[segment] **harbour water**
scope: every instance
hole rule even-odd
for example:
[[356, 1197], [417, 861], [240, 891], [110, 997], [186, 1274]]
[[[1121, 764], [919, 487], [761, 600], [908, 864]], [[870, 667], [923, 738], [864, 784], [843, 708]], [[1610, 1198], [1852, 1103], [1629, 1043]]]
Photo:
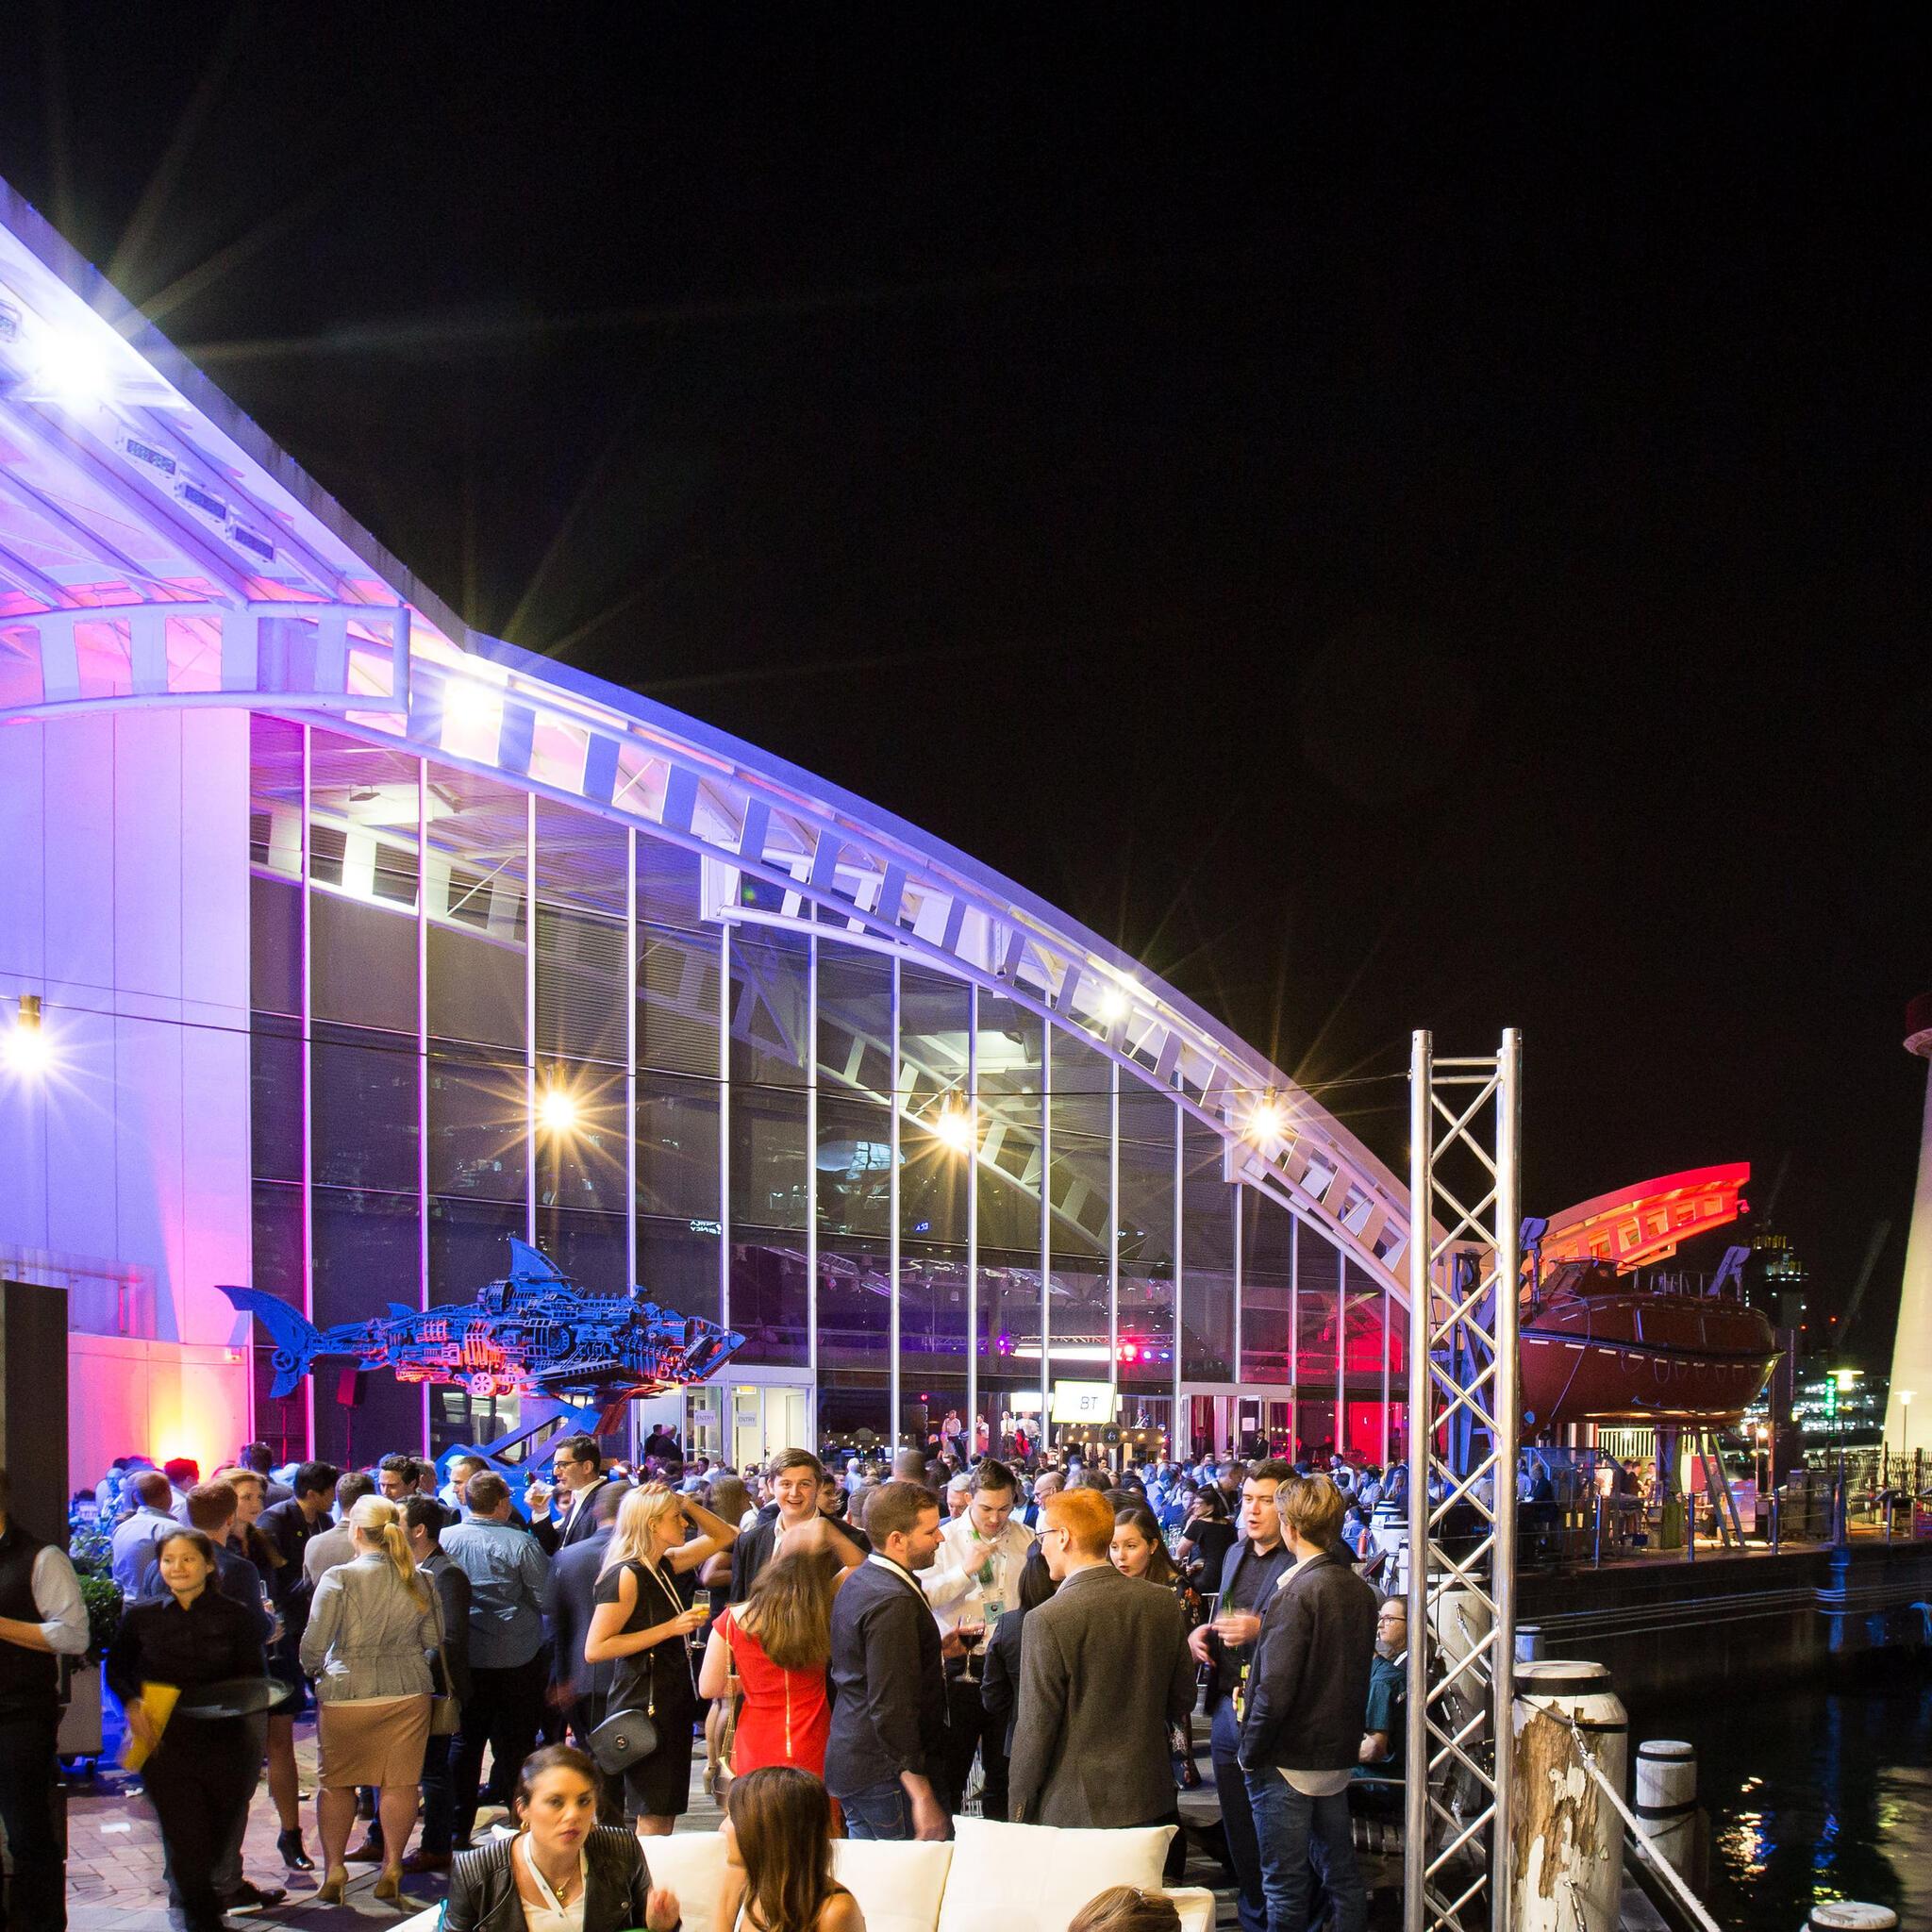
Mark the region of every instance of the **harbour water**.
[[1849, 1898], [1890, 1906], [1907, 1929], [1932, 1927], [1932, 1675], [1894, 1653], [1855, 1685], [1752, 1690], [1632, 1711], [1634, 1740], [1687, 1736], [1699, 1749], [1699, 1798], [1710, 1815], [1710, 1869], [1707, 1901], [1720, 1924], [1738, 1932], [1796, 1931], [1815, 1902]]

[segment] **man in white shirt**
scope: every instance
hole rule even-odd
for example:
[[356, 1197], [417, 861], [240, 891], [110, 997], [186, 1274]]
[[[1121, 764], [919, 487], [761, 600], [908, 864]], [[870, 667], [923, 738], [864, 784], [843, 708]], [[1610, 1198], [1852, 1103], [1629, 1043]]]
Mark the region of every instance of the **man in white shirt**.
[[1020, 1575], [1034, 1541], [1034, 1533], [1013, 1518], [1019, 1485], [1010, 1468], [989, 1457], [975, 1467], [965, 1510], [944, 1524], [934, 1564], [920, 1579], [943, 1636], [970, 1639], [967, 1651], [948, 1663], [949, 1721], [946, 1776], [956, 1801], [961, 1801], [976, 1751], [983, 1769], [982, 1816], [1000, 1821], [1007, 1819], [1008, 1779], [1004, 1721], [989, 1716], [981, 1700], [981, 1678], [985, 1643], [1002, 1614], [1017, 1606]]

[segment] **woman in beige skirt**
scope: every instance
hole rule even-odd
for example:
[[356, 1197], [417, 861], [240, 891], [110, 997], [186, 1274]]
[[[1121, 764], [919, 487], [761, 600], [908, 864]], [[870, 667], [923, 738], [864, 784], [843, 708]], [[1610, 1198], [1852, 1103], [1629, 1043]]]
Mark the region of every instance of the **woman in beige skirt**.
[[396, 1506], [379, 1497], [364, 1496], [349, 1514], [356, 1557], [323, 1574], [299, 1651], [302, 1667], [316, 1681], [321, 1767], [318, 1811], [326, 1876], [316, 1897], [323, 1903], [341, 1903], [348, 1875], [344, 1857], [356, 1813], [357, 1787], [376, 1786], [386, 1863], [374, 1891], [378, 1900], [400, 1897], [402, 1858], [414, 1824], [424, 1753], [430, 1718], [430, 1658], [438, 1644], [436, 1592], [415, 1569]]

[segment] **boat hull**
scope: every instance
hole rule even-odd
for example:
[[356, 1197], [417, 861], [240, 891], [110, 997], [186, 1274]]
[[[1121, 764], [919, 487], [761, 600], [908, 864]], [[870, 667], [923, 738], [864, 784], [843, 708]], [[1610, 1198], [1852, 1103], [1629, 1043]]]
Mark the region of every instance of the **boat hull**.
[[1733, 1428], [1763, 1390], [1778, 1357], [1774, 1338], [1763, 1314], [1734, 1299], [1634, 1291], [1568, 1296], [1524, 1309], [1518, 1350], [1524, 1429], [1538, 1435], [1572, 1423], [1656, 1423]]

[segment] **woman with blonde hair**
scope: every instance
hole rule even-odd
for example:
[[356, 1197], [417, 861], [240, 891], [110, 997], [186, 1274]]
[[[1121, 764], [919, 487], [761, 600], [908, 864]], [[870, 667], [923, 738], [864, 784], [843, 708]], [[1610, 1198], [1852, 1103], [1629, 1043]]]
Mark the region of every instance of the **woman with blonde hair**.
[[325, 1904], [341, 1903], [348, 1875], [344, 1857], [356, 1813], [358, 1786], [376, 1786], [386, 1860], [374, 1892], [379, 1900], [400, 1897], [402, 1857], [415, 1822], [419, 1781], [430, 1719], [431, 1658], [441, 1632], [436, 1592], [415, 1568], [396, 1505], [377, 1496], [363, 1496], [353, 1507], [348, 1521], [356, 1555], [325, 1574], [316, 1587], [299, 1654], [303, 1670], [316, 1680], [320, 1754], [319, 1828], [325, 1855], [325, 1879], [316, 1898]]
[[734, 1778], [769, 1764], [787, 1764], [823, 1777], [830, 1720], [827, 1688], [832, 1603], [836, 1586], [820, 1551], [801, 1549], [782, 1553], [761, 1570], [745, 1603], [729, 1607], [712, 1627], [699, 1680], [699, 1694], [708, 1699], [725, 1699], [734, 1673], [743, 1696], [727, 1768]]
[[693, 1728], [699, 1709], [688, 1639], [709, 1614], [704, 1606], [689, 1606], [675, 1580], [733, 1543], [735, 1528], [691, 1497], [654, 1483], [636, 1490], [624, 1499], [593, 1596], [595, 1607], [583, 1648], [586, 1663], [616, 1663], [607, 1707], [611, 1714], [638, 1710], [648, 1714], [657, 1731], [656, 1747], [625, 1767], [625, 1808], [641, 1836], [670, 1835], [676, 1818], [689, 1808]]

